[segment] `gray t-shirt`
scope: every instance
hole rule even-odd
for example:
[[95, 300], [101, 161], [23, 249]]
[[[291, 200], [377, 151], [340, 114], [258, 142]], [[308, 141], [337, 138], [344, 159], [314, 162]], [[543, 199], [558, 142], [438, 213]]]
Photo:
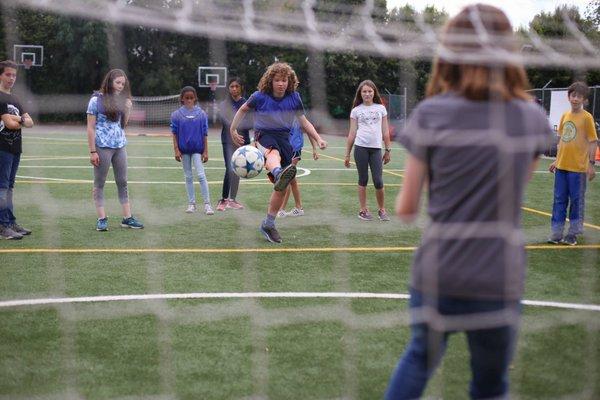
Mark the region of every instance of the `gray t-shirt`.
[[526, 259], [523, 236], [520, 225], [522, 201], [531, 163], [548, 147], [553, 133], [543, 109], [533, 102], [519, 100], [491, 102], [471, 101], [452, 92], [426, 99], [414, 109], [405, 128], [397, 138], [408, 151], [426, 164], [428, 173], [428, 211], [431, 221], [423, 233], [422, 242], [414, 257], [411, 286], [428, 294], [484, 299], [519, 299], [523, 293]]

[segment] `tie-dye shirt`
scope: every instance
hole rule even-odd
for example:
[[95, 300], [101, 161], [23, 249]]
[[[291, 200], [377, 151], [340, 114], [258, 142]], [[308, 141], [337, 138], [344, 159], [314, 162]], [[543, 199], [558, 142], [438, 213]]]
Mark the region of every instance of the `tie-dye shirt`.
[[108, 119], [106, 115], [98, 110], [104, 108], [99, 106], [97, 101], [101, 101], [99, 96], [95, 96], [90, 99], [87, 110], [87, 114], [96, 116], [95, 137], [95, 143], [97, 147], [112, 148], [123, 148], [127, 143], [125, 133], [120, 123], [120, 119], [117, 121], [112, 121]]

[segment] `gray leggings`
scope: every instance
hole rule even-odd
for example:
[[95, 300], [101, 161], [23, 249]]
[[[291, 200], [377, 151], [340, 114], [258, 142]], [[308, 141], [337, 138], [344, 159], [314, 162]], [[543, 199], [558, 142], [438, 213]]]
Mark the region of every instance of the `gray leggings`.
[[354, 151], [354, 157], [359, 177], [358, 182], [358, 186], [366, 187], [368, 183], [368, 168], [370, 167], [375, 189], [382, 189], [384, 185], [382, 176], [383, 170], [383, 165], [381, 149], [377, 148], [372, 148], [357, 146], [355, 144]]
[[93, 196], [96, 207], [104, 207], [104, 187], [110, 166], [112, 163], [115, 181], [118, 189], [118, 196], [120, 204], [125, 204], [129, 202], [128, 196], [127, 179], [127, 155], [125, 147], [116, 149], [97, 147], [97, 151], [100, 161], [98, 167], [94, 166], [94, 181]]

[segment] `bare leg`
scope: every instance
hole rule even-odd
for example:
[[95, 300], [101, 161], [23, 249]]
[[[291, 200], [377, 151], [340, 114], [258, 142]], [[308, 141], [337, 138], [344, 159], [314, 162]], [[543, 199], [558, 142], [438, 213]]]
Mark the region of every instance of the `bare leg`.
[[128, 202], [122, 204], [122, 214], [124, 218], [128, 218], [132, 216], [131, 214], [131, 210], [130, 203]]
[[278, 211], [281, 207], [283, 203], [284, 195], [285, 197], [285, 192], [283, 192], [273, 191], [270, 198], [268, 209], [268, 214], [272, 215], [276, 215]]
[[265, 166], [268, 171], [272, 172], [274, 168], [281, 167], [281, 158], [278, 150], [274, 149], [272, 149], [267, 151], [265, 155], [266, 159]]
[[382, 189], [376, 189], [376, 197], [379, 209], [385, 211], [384, 194], [384, 188], [380, 188]]
[[294, 178], [290, 183], [291, 189], [295, 202], [295, 207], [298, 209], [303, 209], [302, 204], [300, 192], [299, 187], [297, 180], [297, 179]]
[[358, 189], [358, 193], [360, 209], [363, 211], [367, 210], [366, 193], [366, 186], [360, 186], [359, 184]]
[[[285, 193], [284, 196], [282, 204], [280, 210], [285, 210], [286, 207], [289, 199], [290, 193], [290, 187], [288, 187], [284, 192]], [[290, 186], [295, 182], [295, 179], [290, 182]]]
[[96, 206], [97, 215], [99, 219], [102, 219], [106, 217], [105, 209], [104, 206]]

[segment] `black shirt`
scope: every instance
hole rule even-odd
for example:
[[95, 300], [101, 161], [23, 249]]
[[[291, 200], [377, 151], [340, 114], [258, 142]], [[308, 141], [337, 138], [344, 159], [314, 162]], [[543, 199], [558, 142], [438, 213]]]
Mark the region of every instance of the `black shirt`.
[[[22, 142], [21, 129], [13, 130], [8, 129], [0, 119], [0, 150], [14, 154], [18, 154], [22, 153]], [[26, 113], [17, 97], [11, 94], [0, 92], [0, 117], [5, 114], [15, 115], [20, 116]]]

